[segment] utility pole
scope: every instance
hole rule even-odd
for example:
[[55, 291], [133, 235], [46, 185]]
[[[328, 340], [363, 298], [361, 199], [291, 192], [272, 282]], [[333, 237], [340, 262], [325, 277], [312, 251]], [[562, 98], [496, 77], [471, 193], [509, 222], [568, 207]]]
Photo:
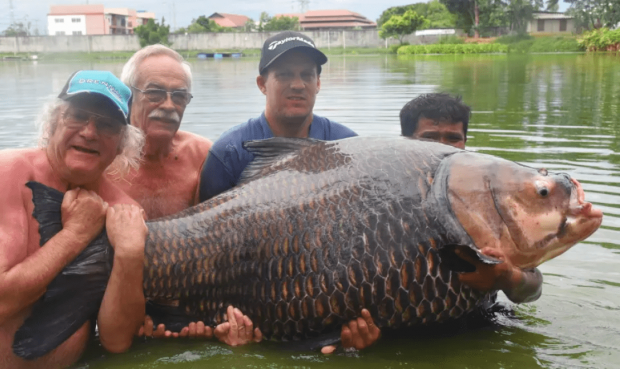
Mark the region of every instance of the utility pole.
[[13, 26], [15, 23], [14, 13], [13, 4], [12, 0], [9, 0], [10, 18], [11, 22], [11, 26]]
[[300, 11], [301, 13], [305, 13], [308, 9], [310, 1], [311, 0], [297, 0], [297, 2], [299, 5]]

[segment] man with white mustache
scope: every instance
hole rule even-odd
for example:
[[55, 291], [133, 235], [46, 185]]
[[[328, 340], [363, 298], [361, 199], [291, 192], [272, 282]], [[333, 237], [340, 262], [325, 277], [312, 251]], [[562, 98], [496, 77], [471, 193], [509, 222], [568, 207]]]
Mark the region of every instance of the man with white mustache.
[[211, 146], [211, 141], [205, 138], [179, 129], [185, 108], [191, 100], [191, 71], [189, 66], [177, 52], [163, 45], [150, 45], [136, 52], [125, 65], [122, 71], [121, 80], [132, 89], [133, 95], [131, 106], [131, 124], [141, 129], [144, 133], [146, 138], [143, 161], [139, 169], [129, 174], [126, 181], [121, 181], [120, 187], [143, 207], [149, 219], [156, 218], [176, 213], [196, 204], [200, 169]]
[[[145, 47], [135, 53], [122, 69], [121, 79], [133, 92], [130, 108], [130, 123], [144, 132], [145, 140], [142, 162], [138, 170], [133, 170], [121, 180], [116, 181], [117, 186], [142, 206], [149, 220], [177, 213], [197, 204], [200, 173], [203, 163], [212, 144], [210, 140], [194, 134], [179, 130], [180, 124], [186, 107], [192, 99], [191, 90], [192, 76], [190, 66], [179, 53], [165, 46], [157, 44]], [[156, 337], [171, 336], [210, 337], [214, 335], [220, 340], [231, 345], [237, 345], [261, 339], [260, 332], [255, 336], [251, 321], [238, 310], [229, 307], [228, 322], [221, 324], [214, 330], [200, 322], [190, 324], [179, 333], [174, 333], [165, 330], [165, 326], [161, 324], [154, 329], [152, 320], [147, 316], [139, 334]], [[238, 335], [238, 330], [246, 329], [244, 335]], [[166, 304], [175, 304], [169, 300]]]

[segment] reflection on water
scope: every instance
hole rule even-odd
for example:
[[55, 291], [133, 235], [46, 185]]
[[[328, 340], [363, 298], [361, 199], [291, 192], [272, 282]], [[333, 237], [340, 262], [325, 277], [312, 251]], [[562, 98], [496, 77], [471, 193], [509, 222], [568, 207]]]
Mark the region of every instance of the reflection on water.
[[[568, 55], [476, 56], [361, 57], [331, 58], [321, 77], [322, 89], [317, 99], [316, 112], [348, 126], [362, 135], [399, 135], [398, 112], [404, 104], [421, 93], [444, 91], [461, 94], [474, 110], [467, 141], [469, 148], [553, 171], [568, 172], [582, 183], [588, 199], [605, 212], [603, 226], [593, 236], [561, 256], [541, 266], [544, 277], [543, 296], [535, 303], [515, 306], [516, 318], [499, 317], [499, 327], [475, 330], [443, 337], [399, 339], [386, 338], [366, 352], [325, 357], [319, 354], [283, 352], [275, 342], [232, 349], [213, 342], [163, 341], [137, 342], [130, 352], [122, 355], [107, 355], [93, 344], [82, 366], [90, 368], [248, 367], [287, 368], [339, 367], [382, 368], [405, 367], [427, 368], [444, 367], [532, 368], [539, 367], [615, 367], [620, 360], [620, 139], [618, 118], [620, 111], [620, 64], [617, 56]], [[258, 59], [193, 61], [194, 78], [192, 103], [187, 108], [183, 122], [184, 129], [215, 139], [229, 128], [261, 113], [265, 100], [255, 85]], [[76, 69], [108, 69], [119, 75], [123, 63], [74, 64], [6, 63], [0, 64], [0, 148], [26, 147], [36, 143], [35, 118], [42, 105], [60, 91], [69, 75]]]

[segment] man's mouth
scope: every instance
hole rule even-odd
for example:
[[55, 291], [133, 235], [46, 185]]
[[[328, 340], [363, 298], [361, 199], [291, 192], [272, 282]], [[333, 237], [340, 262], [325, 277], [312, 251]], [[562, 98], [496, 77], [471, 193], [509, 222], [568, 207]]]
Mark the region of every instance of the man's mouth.
[[99, 155], [99, 152], [95, 150], [84, 147], [78, 146], [72, 146], [72, 148], [76, 150], [84, 153], [91, 154]]
[[304, 101], [305, 99], [304, 97], [296, 96], [292, 96], [288, 97], [289, 100], [300, 101]]

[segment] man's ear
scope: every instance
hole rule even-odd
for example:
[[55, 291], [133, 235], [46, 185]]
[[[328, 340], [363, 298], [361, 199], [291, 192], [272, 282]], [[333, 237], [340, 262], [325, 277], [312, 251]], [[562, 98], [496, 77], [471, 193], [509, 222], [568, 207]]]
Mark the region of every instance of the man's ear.
[[266, 94], [266, 77], [265, 79], [262, 75], [258, 75], [256, 79], [256, 82], [259, 89], [265, 96]]
[[317, 89], [316, 93], [318, 94], [320, 90], [321, 84], [320, 75], [317, 75]]

